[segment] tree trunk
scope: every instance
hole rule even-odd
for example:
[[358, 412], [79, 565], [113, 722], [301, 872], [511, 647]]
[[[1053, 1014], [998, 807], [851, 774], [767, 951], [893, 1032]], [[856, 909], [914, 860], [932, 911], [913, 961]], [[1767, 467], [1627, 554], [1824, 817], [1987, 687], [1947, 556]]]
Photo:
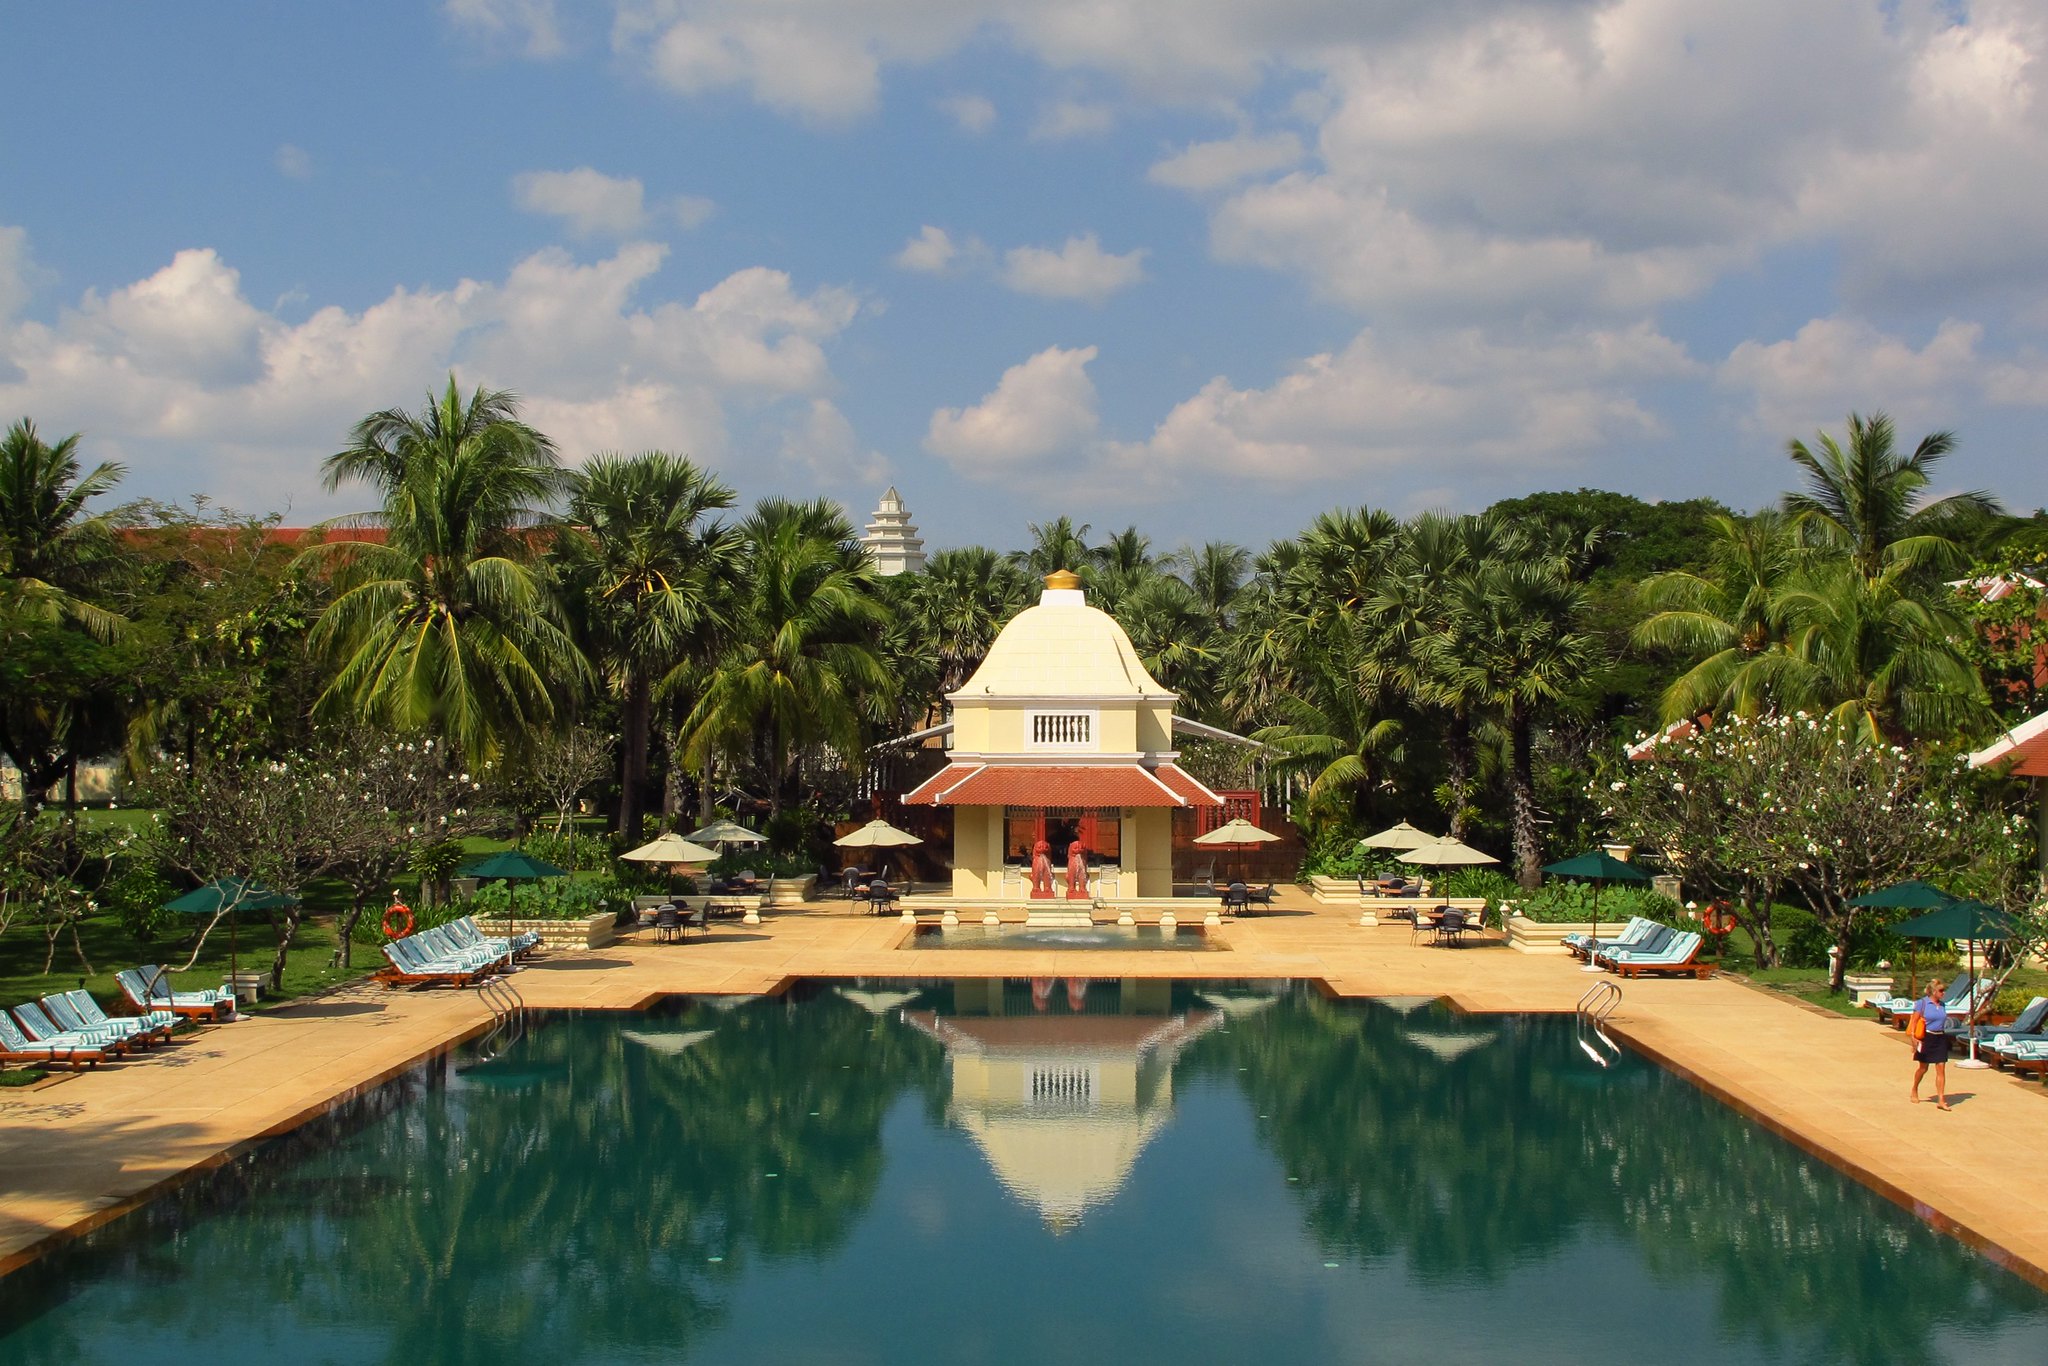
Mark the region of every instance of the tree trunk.
[[301, 912], [296, 909], [284, 909], [274, 913], [279, 917], [276, 922], [278, 938], [277, 948], [269, 974], [272, 993], [280, 992], [289, 948], [300, 920]]
[[1472, 780], [1473, 760], [1470, 718], [1461, 712], [1452, 712], [1446, 730], [1446, 758], [1449, 769], [1448, 782], [1452, 797], [1452, 808], [1449, 820], [1449, 838], [1463, 842], [1467, 831], [1467, 814]]
[[1771, 919], [1771, 898], [1768, 893], [1760, 896], [1754, 888], [1744, 890], [1742, 899], [1743, 913], [1738, 919], [1750, 933], [1753, 941], [1756, 965], [1759, 969], [1773, 969], [1780, 966], [1780, 954], [1775, 942]]
[[1850, 938], [1856, 912], [1853, 908], [1845, 907], [1841, 910], [1835, 938], [1837, 952], [1833, 954], [1829, 977], [1829, 990], [1838, 993], [1845, 989], [1845, 978]]
[[1512, 842], [1518, 883], [1526, 891], [1535, 892], [1541, 885], [1541, 850], [1536, 818], [1536, 804], [1534, 791], [1531, 722], [1527, 714], [1517, 710], [1509, 715], [1511, 758], [1510, 766]]
[[641, 841], [644, 799], [648, 762], [648, 737], [651, 708], [650, 684], [643, 671], [636, 667], [629, 671], [623, 701], [623, 727], [621, 741], [621, 788], [619, 812], [619, 827], [629, 846], [637, 846]]

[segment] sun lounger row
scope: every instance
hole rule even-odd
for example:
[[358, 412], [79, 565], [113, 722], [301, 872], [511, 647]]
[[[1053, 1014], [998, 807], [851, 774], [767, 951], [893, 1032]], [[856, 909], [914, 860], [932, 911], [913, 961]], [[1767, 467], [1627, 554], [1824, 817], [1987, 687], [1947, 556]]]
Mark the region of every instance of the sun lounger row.
[[389, 942], [382, 949], [390, 965], [376, 976], [388, 986], [469, 986], [510, 966], [512, 959], [530, 953], [539, 946], [540, 935], [529, 932], [502, 939], [485, 936], [472, 917], [466, 917]]
[[1619, 934], [1612, 938], [1595, 940], [1592, 936], [1580, 933], [1566, 934], [1561, 941], [1571, 955], [1584, 961], [1596, 950], [1603, 950], [1638, 947], [1646, 936], [1663, 927], [1660, 922], [1642, 917], [1631, 917]]
[[79, 989], [43, 997], [39, 1003], [23, 1003], [0, 1013], [0, 1061], [7, 1064], [40, 1063], [69, 1066], [74, 1071], [151, 1048], [168, 1039], [180, 1021], [170, 1011], [148, 1010], [137, 1016], [108, 1016], [90, 992]]
[[[1997, 982], [1983, 978], [1975, 979], [1963, 972], [1950, 983], [1943, 1005], [1951, 1018], [1950, 1033], [1957, 1033], [1967, 1024], [1968, 1020], [1985, 1006], [1997, 986]], [[1905, 1029], [1918, 997], [1893, 996], [1884, 1000], [1870, 1003], [1879, 1022], [1900, 1030]]]
[[1632, 943], [1593, 949], [1591, 961], [1624, 977], [1688, 975], [1703, 979], [1713, 974], [1714, 964], [1697, 959], [1704, 940], [1699, 933], [1658, 924]]

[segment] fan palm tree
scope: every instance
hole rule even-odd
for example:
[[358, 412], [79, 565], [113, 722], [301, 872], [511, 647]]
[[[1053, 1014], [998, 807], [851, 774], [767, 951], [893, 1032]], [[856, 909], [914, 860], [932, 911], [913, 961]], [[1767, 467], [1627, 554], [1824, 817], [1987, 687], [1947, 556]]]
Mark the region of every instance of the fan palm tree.
[[980, 665], [1001, 627], [1031, 601], [1031, 583], [1013, 561], [983, 546], [936, 551], [920, 573], [897, 577], [904, 600], [904, 625], [908, 628], [906, 649], [937, 659], [936, 685], [941, 696], [958, 690]]
[[1371, 785], [1399, 755], [1402, 725], [1379, 710], [1375, 699], [1361, 683], [1360, 656], [1369, 650], [1369, 628], [1354, 620], [1337, 623], [1315, 658], [1303, 665], [1308, 686], [1273, 699], [1276, 724], [1258, 730], [1253, 737], [1278, 752], [1277, 769], [1308, 774], [1310, 802], [1333, 805], [1348, 799], [1352, 816], [1360, 815]]
[[[824, 518], [830, 504], [795, 504], [768, 499], [742, 525], [741, 603], [728, 643], [705, 673], [702, 690], [681, 726], [685, 760], [699, 767], [749, 737], [765, 748], [770, 777], [772, 815], [780, 815], [788, 793], [800, 786], [799, 762], [806, 746], [828, 744], [850, 763], [860, 754], [868, 723], [882, 715], [894, 685], [877, 645], [888, 618], [875, 575], [843, 517]], [[678, 668], [664, 681], [664, 693], [690, 685], [690, 670]]]
[[727, 598], [720, 590], [740, 541], [736, 532], [706, 515], [734, 505], [734, 490], [684, 457], [653, 451], [629, 458], [614, 454], [596, 455], [576, 479], [568, 514], [578, 529], [556, 540], [556, 558], [581, 610], [591, 649], [620, 700], [622, 719], [619, 828], [630, 842], [640, 839], [648, 770], [654, 685], [692, 652], [701, 655], [711, 630], [724, 623]]
[[1517, 879], [1530, 891], [1540, 884], [1541, 857], [1533, 760], [1534, 731], [1543, 714], [1568, 703], [1583, 691], [1587, 677], [1602, 661], [1596, 637], [1587, 628], [1587, 593], [1556, 556], [1537, 551], [1521, 538], [1510, 536], [1493, 558], [1466, 567], [1454, 580], [1451, 630], [1422, 643], [1422, 650], [1447, 687], [1479, 699], [1499, 718], [1509, 745], [1510, 826]]
[[1852, 411], [1848, 418], [1848, 444], [1845, 450], [1829, 433], [1820, 432], [1816, 450], [1795, 439], [1787, 445], [1790, 456], [1807, 474], [1806, 490], [1786, 495], [1785, 508], [1820, 545], [1844, 551], [1863, 578], [1874, 579], [1888, 566], [1945, 568], [1961, 562], [1964, 551], [1954, 538], [1972, 523], [2002, 511], [1995, 497], [1978, 490], [1922, 503], [1934, 467], [1955, 449], [1955, 437], [1945, 430], [1922, 438], [1909, 458], [1895, 452], [1896, 434], [1892, 420], [1880, 411], [1866, 420]]
[[563, 625], [552, 584], [535, 554], [550, 505], [570, 482], [547, 438], [519, 420], [514, 395], [479, 389], [465, 401], [451, 376], [445, 393], [415, 415], [394, 408], [367, 416], [353, 429], [351, 446], [327, 459], [322, 469], [329, 490], [355, 478], [370, 482], [383, 496], [382, 510], [341, 520], [383, 532], [383, 540], [336, 541], [306, 550], [301, 562], [332, 577], [335, 595], [315, 626], [311, 641], [334, 660], [336, 672], [315, 706], [399, 730], [436, 730], [476, 763], [495, 757], [521, 729], [547, 723], [555, 714], [554, 696], [587, 683], [590, 669]]

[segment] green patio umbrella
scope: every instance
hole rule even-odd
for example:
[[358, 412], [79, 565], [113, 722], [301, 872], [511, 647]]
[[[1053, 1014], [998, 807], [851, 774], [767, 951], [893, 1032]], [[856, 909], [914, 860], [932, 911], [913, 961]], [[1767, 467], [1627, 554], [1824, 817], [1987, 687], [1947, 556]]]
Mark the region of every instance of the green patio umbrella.
[[265, 911], [300, 905], [299, 897], [276, 891], [258, 882], [243, 877], [227, 877], [214, 880], [165, 904], [163, 909], [182, 914], [217, 916], [225, 912], [230, 923], [231, 979], [238, 975], [237, 912], [244, 909]]
[[[528, 881], [544, 878], [569, 876], [568, 871], [516, 849], [498, 852], [460, 871], [461, 875], [485, 880]], [[513, 907], [508, 894], [507, 907], [507, 944], [513, 937]], [[516, 965], [510, 965], [507, 970], [517, 970]]]
[[[1599, 887], [1603, 882], [1615, 881], [1641, 884], [1651, 882], [1651, 876], [1634, 865], [1616, 858], [1603, 849], [1592, 851], [1542, 867], [1545, 874], [1594, 883], [1593, 920], [1591, 939], [1597, 944], [1599, 921]], [[1603, 971], [1593, 960], [1590, 951], [1584, 972]]]
[[[1896, 933], [1907, 938], [1968, 941], [1969, 971], [1973, 980], [1972, 995], [1976, 993], [1974, 963], [1974, 944], [1981, 940], [2003, 941], [2015, 937], [2013, 924], [2006, 912], [1981, 901], [1950, 898], [1945, 905], [1897, 926]], [[1989, 1067], [1978, 1058], [1974, 1008], [1970, 1013], [1970, 1057], [1955, 1064], [1965, 1068]]]
[[[1930, 883], [1914, 879], [1876, 890], [1851, 899], [1848, 903], [1851, 907], [1926, 911], [1940, 909], [1956, 900], [1953, 896]], [[1917, 992], [1917, 951], [1909, 965], [1909, 996]]]

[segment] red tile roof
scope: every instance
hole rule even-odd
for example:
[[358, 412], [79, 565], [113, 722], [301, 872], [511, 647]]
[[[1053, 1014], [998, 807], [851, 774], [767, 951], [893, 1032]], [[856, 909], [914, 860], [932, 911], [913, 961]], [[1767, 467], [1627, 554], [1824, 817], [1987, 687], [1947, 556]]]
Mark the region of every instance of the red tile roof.
[[905, 804], [1054, 806], [1059, 807], [1167, 807], [1221, 805], [1220, 799], [1171, 764], [1149, 770], [1137, 764], [1095, 764], [1039, 765], [954, 763], [902, 798]]

